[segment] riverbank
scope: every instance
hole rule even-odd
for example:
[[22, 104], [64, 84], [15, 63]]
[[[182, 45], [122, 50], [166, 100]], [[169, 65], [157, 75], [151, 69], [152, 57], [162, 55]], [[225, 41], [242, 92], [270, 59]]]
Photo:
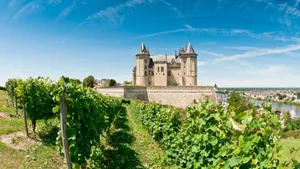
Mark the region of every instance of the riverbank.
[[280, 101], [269, 99], [264, 99], [254, 98], [250, 97], [250, 99], [261, 101], [266, 102], [275, 103], [282, 104], [291, 105], [295, 106], [300, 107], [300, 102], [285, 101]]

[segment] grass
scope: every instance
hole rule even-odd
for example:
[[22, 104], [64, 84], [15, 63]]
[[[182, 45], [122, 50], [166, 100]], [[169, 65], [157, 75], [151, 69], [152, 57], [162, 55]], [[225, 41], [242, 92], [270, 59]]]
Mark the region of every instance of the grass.
[[5, 119], [1, 117], [0, 118], [0, 135], [4, 134], [8, 134], [14, 132], [24, 130], [25, 126], [24, 128], [24, 123], [22, 119], [15, 119], [13, 118]]
[[[14, 149], [1, 142], [0, 143], [0, 168], [3, 169], [19, 168], [23, 169], [32, 168], [61, 168], [64, 166], [63, 162], [62, 157], [59, 153], [55, 144], [55, 140], [57, 132], [57, 128], [52, 126], [57, 126], [57, 121], [54, 120], [56, 119], [52, 119], [47, 123], [51, 125], [45, 125], [43, 121], [37, 121], [37, 134], [41, 136], [42, 142], [38, 144], [36, 143], [29, 147], [27, 151]], [[19, 131], [24, 131], [24, 124], [23, 119], [13, 118], [4, 118], [0, 117], [0, 135], [13, 133]], [[30, 120], [28, 120], [29, 126], [29, 130], [31, 130], [30, 124]]]
[[[284, 160], [288, 160], [289, 161], [293, 158], [297, 160], [300, 164], [300, 139], [285, 139], [281, 140], [281, 141], [283, 149], [283, 155], [282, 159]], [[293, 148], [298, 149], [298, 151], [292, 152], [289, 151]]]
[[144, 168], [139, 158], [138, 159], [138, 154], [131, 146], [135, 141], [136, 140], [129, 125], [129, 123], [126, 112], [126, 111], [125, 107], [124, 110], [120, 112], [119, 113], [114, 120], [112, 126], [107, 133], [105, 137], [102, 141], [105, 147], [103, 153], [104, 158], [103, 159], [100, 163], [102, 163], [102, 166], [98, 166], [94, 168], [105, 168], [110, 169], [121, 168], [142, 169]]
[[7, 105], [7, 101], [8, 97], [6, 93], [6, 91], [2, 90], [0, 90], [0, 106], [3, 105]]
[[23, 169], [32, 168], [62, 168], [63, 164], [63, 161], [60, 155], [56, 149], [52, 146], [38, 145], [34, 145], [31, 147], [26, 151], [13, 149], [0, 142], [0, 168], [3, 169], [19, 168]]
[[[42, 143], [37, 144], [37, 143], [33, 144], [29, 149], [25, 151], [23, 150], [19, 150], [8, 147], [5, 143], [0, 142], [0, 168], [2, 169], [19, 168], [23, 169], [32, 168], [62, 168], [63, 164], [62, 157], [57, 149], [53, 140], [56, 138], [57, 130], [52, 128], [48, 126], [48, 129], [45, 128], [46, 125], [42, 125], [43, 123], [39, 120], [36, 128], [42, 130]], [[12, 133], [18, 131], [24, 130], [23, 120], [14, 118], [5, 119], [0, 117], [0, 135]], [[54, 120], [50, 120], [50, 124], [52, 122]], [[52, 132], [55, 131], [55, 133]], [[30, 130], [30, 125], [29, 128]]]
[[[9, 101], [7, 105], [7, 102], [8, 96], [6, 92], [7, 91], [0, 90], [0, 112], [3, 112], [7, 114], [12, 117], [15, 117], [16, 115], [16, 109], [15, 107], [11, 107], [12, 103]], [[20, 109], [18, 109], [18, 112], [19, 116], [22, 116], [22, 110]]]
[[135, 119], [129, 110], [128, 113], [129, 127], [132, 128], [133, 135], [136, 139], [133, 143], [131, 147], [137, 152], [140, 160], [144, 167], [150, 168], [148, 167], [155, 168], [164, 168], [162, 167], [162, 163], [160, 160], [164, 155], [163, 151], [162, 151], [158, 145], [153, 139], [145, 128], [140, 121], [138, 121], [136, 117]]

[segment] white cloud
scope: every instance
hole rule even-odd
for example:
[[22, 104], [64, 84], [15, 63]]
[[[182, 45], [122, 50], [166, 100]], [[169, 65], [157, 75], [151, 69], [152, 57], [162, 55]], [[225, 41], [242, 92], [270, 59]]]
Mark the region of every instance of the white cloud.
[[15, 7], [16, 5], [21, 4], [27, 0], [10, 0], [9, 5], [7, 5], [11, 8]]
[[300, 44], [296, 44], [298, 45], [291, 45], [284, 48], [280, 48], [266, 49], [260, 49], [252, 51], [249, 51], [241, 54], [237, 54], [220, 58], [216, 58], [215, 60], [216, 62], [223, 61], [232, 61], [242, 59], [250, 58], [267, 55], [274, 54], [279, 54], [286, 53], [294, 51], [300, 50]]
[[204, 61], [197, 61], [197, 67], [202, 66], [204, 66], [208, 64], [208, 62]]
[[250, 30], [240, 29], [230, 29], [210, 28], [195, 28], [188, 24], [186, 24], [185, 23], [184, 28], [157, 32], [149, 34], [141, 35], [136, 38], [143, 38], [156, 36], [170, 34], [181, 32], [191, 33], [202, 34], [212, 34], [230, 36], [236, 36], [238, 35], [243, 36], [247, 36], [258, 39], [271, 39], [281, 41], [295, 41], [295, 38], [293, 37], [285, 37], [276, 32], [264, 32], [259, 34], [251, 32]]
[[184, 32], [188, 30], [186, 29], [174, 29], [176, 30], [172, 30], [166, 31], [158, 32], [150, 34], [143, 35], [136, 37], [139, 38], [143, 38], [156, 36], [161, 35], [172, 34], [173, 33]]
[[209, 51], [203, 50], [196, 50], [195, 52], [199, 54], [205, 54], [217, 57], [224, 57], [225, 55], [221, 53], [217, 53]]
[[18, 19], [18, 18], [23, 16], [24, 15], [32, 13], [32, 12], [42, 10], [43, 6], [42, 7], [42, 2], [38, 0], [34, 1], [33, 1], [29, 3], [28, 3], [19, 10], [17, 12], [13, 17], [13, 19]]
[[184, 17], [184, 16], [176, 7], [172, 5], [168, 2], [165, 0], [159, 0], [162, 2], [177, 14], [178, 17]]
[[198, 34], [202, 33], [219, 34], [233, 35], [240, 34], [248, 34], [249, 31], [248, 30], [232, 29], [227, 29], [209, 28], [195, 28], [188, 24], [187, 24], [183, 26], [185, 26], [186, 27], [181, 29], [177, 29], [171, 30], [158, 32], [144, 35], [138, 36], [137, 38], [153, 37], [154, 36], [170, 34], [181, 32], [185, 32], [198, 33]]
[[248, 70], [249, 75], [250, 74], [254, 74], [268, 76], [278, 76], [279, 74], [283, 75], [281, 74], [285, 74], [291, 69], [285, 65], [270, 65], [265, 68], [257, 69], [259, 68]]
[[68, 14], [72, 12], [72, 11], [76, 6], [76, 2], [77, 1], [73, 0], [72, 4], [63, 9], [59, 14], [59, 15], [57, 19], [58, 19], [68, 16], [66, 15], [70, 15]]
[[225, 47], [222, 48], [226, 49], [232, 49], [236, 50], [249, 51], [263, 49], [261, 48], [256, 47], [244, 46], [229, 46]]
[[[107, 22], [111, 22], [116, 25], [122, 23], [125, 17], [125, 14], [121, 14], [124, 9], [128, 9], [133, 8], [137, 5], [139, 5], [153, 2], [153, 0], [130, 0], [130, 1], [120, 4], [114, 7], [109, 7], [103, 10], [101, 10], [94, 14], [90, 16], [86, 19], [86, 21], [88, 20], [101, 19]], [[84, 24], [84, 22], [80, 24]]]
[[62, 0], [48, 0], [48, 4], [54, 4], [55, 5], [61, 3]]
[[25, 5], [19, 10], [14, 14], [13, 19], [18, 19], [23, 16], [26, 15], [30, 14], [37, 11], [42, 11], [46, 5], [54, 5], [54, 6], [62, 2], [60, 1], [62, 0], [35, 0], [31, 2], [30, 2]]
[[279, 4], [275, 4], [269, 1], [263, 0], [257, 0], [257, 2], [261, 2], [267, 4], [268, 7], [271, 7], [278, 10], [278, 11], [282, 11], [284, 12], [284, 16], [278, 19], [278, 20], [280, 23], [285, 25], [289, 27], [292, 26], [293, 23], [292, 22], [293, 17], [296, 18], [300, 17], [300, 10], [297, 9], [298, 4], [299, 6], [300, 0], [296, 0], [295, 3], [295, 5], [293, 6], [288, 5], [287, 1], [286, 3]]

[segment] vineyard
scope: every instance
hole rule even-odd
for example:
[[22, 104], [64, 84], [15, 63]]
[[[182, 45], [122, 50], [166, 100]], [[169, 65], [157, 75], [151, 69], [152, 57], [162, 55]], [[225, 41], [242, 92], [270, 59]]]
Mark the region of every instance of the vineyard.
[[[288, 152], [292, 158], [283, 158], [283, 149], [281, 139], [282, 125], [277, 115], [272, 112], [270, 106], [262, 109], [252, 109], [245, 111], [240, 119], [239, 130], [233, 128], [234, 123], [232, 119], [235, 113], [226, 109], [221, 105], [213, 103], [209, 99], [198, 102], [184, 110], [169, 106], [130, 100], [125, 100], [101, 95], [91, 88], [86, 88], [75, 79], [63, 77], [57, 82], [40, 77], [25, 79], [9, 79], [6, 85], [6, 92], [9, 98], [9, 106], [0, 108], [4, 115], [0, 116], [0, 137], [13, 132], [24, 131], [28, 138], [37, 142], [23, 151], [17, 152], [17, 150], [9, 149], [5, 144], [0, 142], [0, 153], [6, 154], [6, 157], [0, 155], [4, 160], [15, 157], [23, 168], [140, 168], [249, 168], [294, 168], [299, 167], [299, 147], [294, 147]], [[17, 166], [1, 161], [0, 168], [14, 168]]]

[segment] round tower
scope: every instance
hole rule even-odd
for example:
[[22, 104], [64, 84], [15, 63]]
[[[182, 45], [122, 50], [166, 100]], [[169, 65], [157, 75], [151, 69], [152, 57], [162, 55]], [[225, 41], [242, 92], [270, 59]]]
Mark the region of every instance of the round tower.
[[150, 55], [149, 51], [144, 44], [143, 42], [138, 53], [136, 56], [136, 85], [141, 86], [147, 86], [149, 79], [148, 81], [149, 74], [148, 76], [149, 69]]
[[179, 56], [181, 60], [181, 74], [182, 76], [181, 81], [181, 85], [184, 86], [197, 86], [197, 55], [194, 50], [191, 44], [192, 43], [189, 43], [186, 49], [186, 51], [182, 48], [180, 49]]

